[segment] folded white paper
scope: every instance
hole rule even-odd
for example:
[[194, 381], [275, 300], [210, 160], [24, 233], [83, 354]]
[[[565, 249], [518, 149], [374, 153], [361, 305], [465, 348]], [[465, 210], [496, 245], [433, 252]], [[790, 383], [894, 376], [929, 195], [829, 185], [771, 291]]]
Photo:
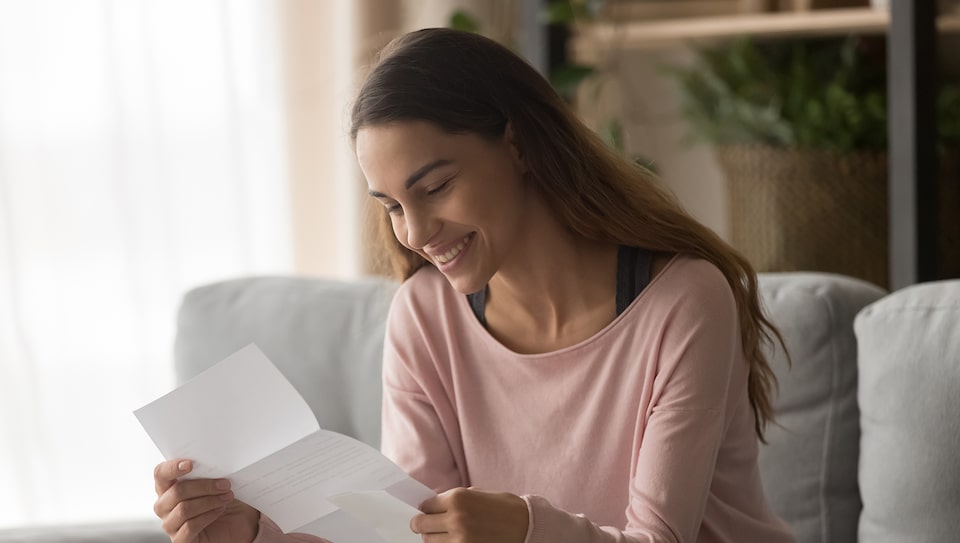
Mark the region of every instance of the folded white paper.
[[379, 490], [359, 492], [350, 492], [331, 497], [329, 501], [347, 513], [361, 520], [373, 528], [386, 540], [398, 543], [418, 543], [422, 541], [421, 537], [410, 530], [409, 524], [412, 517], [419, 514], [419, 510], [397, 499], [385, 491]]
[[235, 496], [270, 517], [285, 532], [300, 532], [321, 536], [335, 543], [410, 543], [421, 540], [409, 530], [409, 521], [417, 512], [417, 506], [435, 493], [412, 478], [374, 448], [345, 435], [321, 429], [311, 409], [296, 390], [256, 346], [251, 344], [164, 396], [135, 411], [135, 415], [166, 459], [187, 458], [195, 463], [191, 478], [230, 478]]

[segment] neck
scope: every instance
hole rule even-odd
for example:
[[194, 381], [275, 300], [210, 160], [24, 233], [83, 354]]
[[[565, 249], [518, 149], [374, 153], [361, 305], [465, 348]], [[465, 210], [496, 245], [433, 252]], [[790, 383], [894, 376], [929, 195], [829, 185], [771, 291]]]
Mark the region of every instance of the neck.
[[566, 229], [542, 206], [534, 205], [523, 237], [519, 239], [516, 248], [490, 281], [486, 312], [488, 322], [517, 327], [547, 340], [560, 338], [579, 326], [585, 319], [589, 320], [615, 313], [616, 266], [617, 245], [592, 242], [582, 238]]

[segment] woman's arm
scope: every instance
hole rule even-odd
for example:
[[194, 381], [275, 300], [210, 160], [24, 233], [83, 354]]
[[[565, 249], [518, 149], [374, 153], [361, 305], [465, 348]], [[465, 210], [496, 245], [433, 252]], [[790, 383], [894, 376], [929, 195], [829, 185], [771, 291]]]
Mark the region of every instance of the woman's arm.
[[439, 493], [466, 484], [466, 477], [463, 471], [459, 424], [440, 377], [433, 367], [432, 358], [425, 348], [415, 319], [409, 313], [409, 306], [396, 299], [388, 317], [383, 359], [383, 388], [381, 434], [381, 451], [415, 479]]

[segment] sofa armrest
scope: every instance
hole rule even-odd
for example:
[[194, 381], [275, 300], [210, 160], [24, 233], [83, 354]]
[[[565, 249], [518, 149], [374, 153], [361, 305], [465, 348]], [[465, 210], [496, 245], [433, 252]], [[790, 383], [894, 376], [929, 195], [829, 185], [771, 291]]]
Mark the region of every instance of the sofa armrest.
[[923, 542], [957, 541], [960, 537], [960, 279], [915, 285], [898, 291], [865, 309], [858, 315], [855, 325], [859, 348], [859, 396], [862, 432], [859, 478], [864, 505], [858, 532], [861, 540], [876, 543], [900, 541]]

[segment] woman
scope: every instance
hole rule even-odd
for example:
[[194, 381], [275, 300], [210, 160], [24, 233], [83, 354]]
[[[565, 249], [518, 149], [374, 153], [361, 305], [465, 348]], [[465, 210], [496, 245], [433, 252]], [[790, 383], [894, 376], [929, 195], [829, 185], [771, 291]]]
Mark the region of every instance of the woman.
[[[434, 28], [409, 34], [388, 47], [362, 88], [354, 108], [351, 136], [372, 197], [381, 204], [387, 251], [403, 283], [391, 307], [384, 351], [383, 452], [414, 477], [439, 492], [410, 523], [425, 541], [516, 542], [792, 542], [785, 525], [767, 508], [757, 468], [757, 443], [771, 414], [770, 396], [774, 380], [760, 345], [779, 335], [759, 309], [756, 276], [747, 262], [709, 230], [693, 220], [644, 172], [617, 156], [579, 122], [545, 80], [509, 50], [481, 36]], [[191, 468], [188, 461], [170, 461], [157, 466], [157, 512], [173, 542], [317, 541], [309, 536], [284, 536], [269, 520], [233, 498], [227, 481], [175, 481]]]

